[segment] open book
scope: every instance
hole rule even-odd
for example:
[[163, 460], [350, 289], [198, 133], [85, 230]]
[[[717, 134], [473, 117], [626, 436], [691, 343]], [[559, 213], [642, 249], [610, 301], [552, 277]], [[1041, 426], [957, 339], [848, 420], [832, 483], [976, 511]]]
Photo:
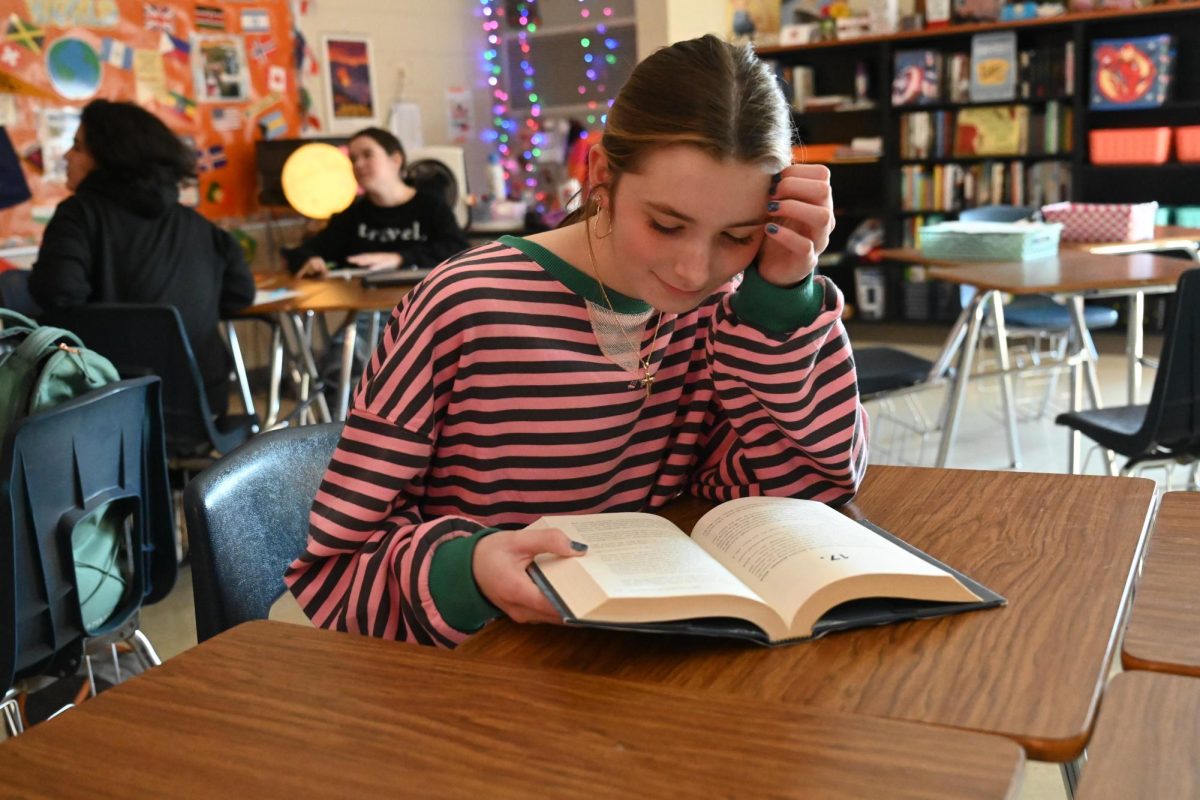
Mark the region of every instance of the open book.
[[699, 519], [690, 538], [671, 522], [648, 512], [543, 517], [529, 528], [558, 528], [590, 548], [584, 556], [567, 558], [544, 554], [530, 567], [530, 575], [570, 624], [745, 638], [772, 645], [817, 637], [833, 631], [1004, 605], [1005, 599], [924, 553], [867, 522], [856, 522], [819, 502], [785, 498], [754, 497], [725, 502]]

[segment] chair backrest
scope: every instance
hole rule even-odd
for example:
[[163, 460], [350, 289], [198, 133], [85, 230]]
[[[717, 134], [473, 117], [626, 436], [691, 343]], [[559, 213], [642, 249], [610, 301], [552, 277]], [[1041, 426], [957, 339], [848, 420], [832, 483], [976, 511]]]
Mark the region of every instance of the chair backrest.
[[76, 333], [87, 347], [107, 357], [124, 377], [156, 375], [162, 379], [163, 408], [168, 450], [173, 457], [201, 455], [214, 448], [221, 437], [215, 427], [200, 371], [178, 310], [171, 305], [150, 304], [105, 303], [87, 305], [53, 313], [56, 323]]
[[78, 665], [85, 630], [75, 572], [71, 535], [76, 522], [104, 507], [118, 509], [127, 521], [124, 572], [126, 588], [116, 609], [93, 634], [116, 629], [144, 604], [159, 600], [173, 588], [177, 567], [161, 413], [160, 380], [152, 377], [115, 382], [46, 411], [23, 418], [10, 427], [0, 461], [0, 681], [5, 689], [26, 676], [70, 674]]
[[1016, 222], [1021, 220], [1032, 219], [1039, 213], [1039, 209], [1032, 207], [1005, 205], [986, 205], [980, 207], [962, 210], [957, 217], [961, 221], [990, 222]]
[[1200, 455], [1200, 267], [1183, 272], [1178, 282], [1171, 315], [1164, 337], [1159, 364], [1142, 431], [1149, 435], [1153, 443], [1174, 452]]
[[191, 549], [192, 575], [198, 638], [200, 642], [242, 622], [266, 618], [271, 606], [284, 593], [283, 573], [289, 563], [305, 549], [311, 505], [341, 433], [342, 423], [329, 424], [278, 430], [260, 434], [202, 472], [184, 488], [184, 507]]
[[0, 307], [9, 309], [31, 317], [39, 317], [43, 311], [32, 296], [28, 288], [30, 271], [22, 269], [8, 269], [0, 273]]

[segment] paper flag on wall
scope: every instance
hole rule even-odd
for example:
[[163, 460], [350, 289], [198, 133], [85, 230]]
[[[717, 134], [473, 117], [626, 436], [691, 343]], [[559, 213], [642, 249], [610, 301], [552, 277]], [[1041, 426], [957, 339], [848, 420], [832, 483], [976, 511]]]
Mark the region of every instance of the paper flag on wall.
[[191, 43], [185, 39], [180, 38], [164, 32], [160, 36], [159, 52], [164, 55], [187, 61], [190, 54]]
[[224, 192], [223, 188], [219, 182], [214, 180], [210, 182], [206, 188], [205, 193], [206, 200], [210, 203], [219, 205], [224, 201]]
[[134, 53], [132, 48], [120, 41], [106, 37], [102, 41], [100, 57], [103, 61], [124, 70], [132, 70]]
[[283, 66], [273, 65], [268, 68], [268, 87], [270, 91], [282, 93], [286, 92], [287, 86], [287, 71]]
[[39, 55], [45, 39], [44, 30], [30, 23], [23, 20], [14, 12], [9, 17], [4, 40], [26, 47]]
[[267, 38], [253, 43], [251, 49], [251, 55], [254, 60], [259, 63], [265, 62], [268, 57], [277, 50], [277, 46], [273, 39]]
[[20, 63], [21, 59], [21, 52], [18, 48], [6, 44], [0, 51], [0, 64], [2, 64], [7, 68], [12, 69], [16, 69]]
[[241, 28], [243, 33], [264, 33], [270, 31], [270, 21], [268, 12], [264, 9], [243, 9], [241, 12]]
[[277, 109], [264, 116], [258, 120], [258, 125], [262, 131], [264, 138], [269, 139], [279, 138], [287, 133], [287, 123], [283, 115], [282, 111]]
[[205, 6], [197, 5], [195, 8], [195, 24], [197, 28], [223, 31], [226, 29], [225, 16], [225, 12], [222, 7], [214, 6]]
[[213, 108], [211, 111], [211, 124], [213, 129], [219, 131], [234, 131], [242, 129], [244, 122], [241, 112], [233, 109], [219, 108]]
[[176, 112], [190, 120], [194, 120], [196, 112], [196, 105], [195, 101], [177, 92], [172, 91], [168, 93], [170, 101], [169, 106]]
[[144, 6], [144, 27], [149, 30], [158, 30], [168, 34], [173, 34], [174, 28], [175, 9], [169, 6], [147, 3]]
[[196, 169], [201, 173], [222, 168], [228, 165], [224, 148], [222, 145], [214, 145], [204, 150], [197, 151]]

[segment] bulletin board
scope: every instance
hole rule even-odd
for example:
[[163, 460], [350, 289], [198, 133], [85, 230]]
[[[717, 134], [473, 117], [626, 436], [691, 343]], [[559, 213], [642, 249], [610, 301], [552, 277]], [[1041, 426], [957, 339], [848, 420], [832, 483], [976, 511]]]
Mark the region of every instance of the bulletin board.
[[11, 140], [33, 195], [31, 200], [0, 212], [0, 243], [17, 239], [37, 240], [56, 205], [67, 196], [63, 156], [71, 144], [81, 108], [94, 98], [134, 101], [154, 113], [195, 148], [199, 180], [181, 193], [181, 201], [212, 219], [246, 216], [256, 209], [255, 141], [298, 136], [301, 118], [293, 25], [289, 0], [156, 0], [0, 0], [0, 121]]

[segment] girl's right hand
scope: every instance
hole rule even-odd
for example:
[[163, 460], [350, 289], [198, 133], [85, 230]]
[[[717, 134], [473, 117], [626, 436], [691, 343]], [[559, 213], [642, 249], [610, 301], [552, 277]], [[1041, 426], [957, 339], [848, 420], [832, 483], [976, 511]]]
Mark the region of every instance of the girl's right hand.
[[538, 554], [547, 553], [568, 557], [584, 555], [586, 548], [577, 551], [568, 535], [557, 529], [538, 529], [536, 530], [501, 531], [485, 536], [477, 543], [473, 554], [472, 569], [477, 586], [485, 597], [514, 621], [522, 623], [534, 622], [561, 623], [563, 619], [525, 572]]
[[315, 278], [322, 277], [328, 273], [328, 266], [323, 258], [319, 256], [314, 256], [307, 259], [295, 275], [299, 278], [306, 278], [311, 277]]

